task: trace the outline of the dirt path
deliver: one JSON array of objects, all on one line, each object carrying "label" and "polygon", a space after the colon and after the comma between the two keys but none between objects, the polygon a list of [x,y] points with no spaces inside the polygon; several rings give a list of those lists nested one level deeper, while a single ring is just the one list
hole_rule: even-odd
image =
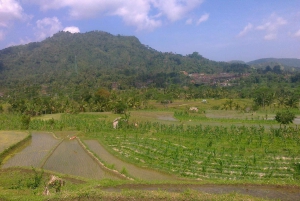
[{"label": "dirt path", "polygon": [[300,200],[300,187],[286,186],[279,186],[257,185],[220,185],[206,184],[202,185],[192,184],[155,184],[151,185],[135,184],[128,184],[124,185],[113,187],[102,188],[102,190],[109,192],[119,192],[125,189],[147,191],[156,191],[161,190],[159,191],[176,192],[183,192],[190,189],[191,190],[213,194],[226,194],[235,192],[240,194],[244,194],[260,198],[269,199],[275,199],[285,201],[293,201]]}]

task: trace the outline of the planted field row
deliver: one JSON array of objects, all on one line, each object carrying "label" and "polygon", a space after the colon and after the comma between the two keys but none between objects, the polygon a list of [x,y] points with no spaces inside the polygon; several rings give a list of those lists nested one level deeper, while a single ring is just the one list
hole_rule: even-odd
[{"label": "planted field row", "polygon": [[300,173],[298,167],[300,163],[299,136],[299,131],[291,129],[287,130],[271,129],[267,131],[262,127],[237,127],[233,126],[230,128],[206,126],[191,127],[185,128],[180,127],[180,132],[176,131],[176,126],[167,126],[158,124],[153,127],[158,129],[152,131],[152,135],[123,132],[116,134],[104,133],[103,137],[106,143],[116,152],[131,161],[154,168],[170,172],[187,177],[197,178],[206,177],[215,178],[234,179],[249,178],[262,179],[279,178],[284,180],[297,178]]},{"label": "planted field row", "polygon": [[177,179],[173,177],[174,176],[164,174],[160,172],[155,171],[151,169],[142,168],[129,163],[123,161],[118,158],[110,153],[101,145],[95,140],[86,140],[85,143],[92,152],[98,156],[106,165],[120,172],[124,172],[128,174],[130,176],[136,178],[134,179],[149,180],[162,180],[164,181],[173,180]]}]

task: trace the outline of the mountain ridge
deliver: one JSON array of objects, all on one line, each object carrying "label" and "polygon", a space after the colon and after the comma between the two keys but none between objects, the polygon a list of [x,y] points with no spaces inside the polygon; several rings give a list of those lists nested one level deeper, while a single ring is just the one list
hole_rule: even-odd
[{"label": "mountain ridge", "polygon": [[179,54],[159,52],[148,46],[143,44],[134,36],[129,36],[113,35],[109,33],[101,31],[93,31],[85,33],[70,33],[61,31],[46,39],[40,42],[34,42],[24,45],[10,47],[0,50],[0,85],[11,85],[15,82],[20,85],[23,83],[34,83],[40,85],[44,84],[49,85],[55,83],[64,86],[83,83],[89,86],[106,86],[113,82],[122,82],[122,85],[135,86],[135,82],[147,82],[152,79],[160,88],[165,83],[166,78],[171,76],[171,82],[180,83],[180,71],[185,71],[189,73],[205,73],[209,74],[226,72],[243,73],[247,72],[251,70],[248,65],[213,61],[205,58],[197,52],[184,56]]},{"label": "mountain ridge", "polygon": [[300,59],[294,58],[263,58],[255,60],[245,63],[251,66],[259,67],[263,66],[266,67],[268,65],[272,66],[277,65],[281,65],[285,67],[291,67],[300,68]]}]

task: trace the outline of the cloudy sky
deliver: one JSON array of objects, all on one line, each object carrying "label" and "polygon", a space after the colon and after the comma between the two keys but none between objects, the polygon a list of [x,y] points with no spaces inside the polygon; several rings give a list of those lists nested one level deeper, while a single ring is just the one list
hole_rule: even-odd
[{"label": "cloudy sky", "polygon": [[15,45],[24,44],[35,41],[41,41],[59,31],[79,32],[83,33],[95,30],[100,30],[114,34],[129,35],[134,35],[144,44],[163,52],[172,52],[185,55],[196,51],[208,59],[220,61],[238,60],[249,61],[261,58],[271,57],[282,58],[300,58],[300,0],[0,0],[0,49]]}]

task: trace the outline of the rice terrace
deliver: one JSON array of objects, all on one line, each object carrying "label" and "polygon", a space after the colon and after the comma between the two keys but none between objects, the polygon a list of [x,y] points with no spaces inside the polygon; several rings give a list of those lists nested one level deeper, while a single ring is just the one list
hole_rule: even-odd
[{"label": "rice terrace", "polygon": [[[109,112],[45,115],[31,118],[28,124],[28,129],[24,130],[20,124],[17,131],[7,129],[12,128],[9,122],[22,122],[22,116],[2,116],[1,121],[1,128],[0,137],[1,141],[0,200],[55,200],[59,199],[66,200],[130,200],[134,198],[145,200],[259,200],[265,199],[300,200],[300,140],[299,129],[297,121],[287,127],[282,127],[274,120],[274,116],[269,110],[267,119],[265,112],[243,113],[237,111],[213,110],[215,104],[223,101],[213,99],[204,104],[201,100],[175,101],[167,107],[160,103],[152,102],[152,109],[128,111],[124,114],[116,114]],[[45,187],[51,175],[64,179],[65,185],[51,188]],[[192,105],[202,110],[197,112],[188,110]],[[112,122],[116,119],[120,120],[117,128],[113,128]],[[44,195],[47,188],[48,195]]]}]

